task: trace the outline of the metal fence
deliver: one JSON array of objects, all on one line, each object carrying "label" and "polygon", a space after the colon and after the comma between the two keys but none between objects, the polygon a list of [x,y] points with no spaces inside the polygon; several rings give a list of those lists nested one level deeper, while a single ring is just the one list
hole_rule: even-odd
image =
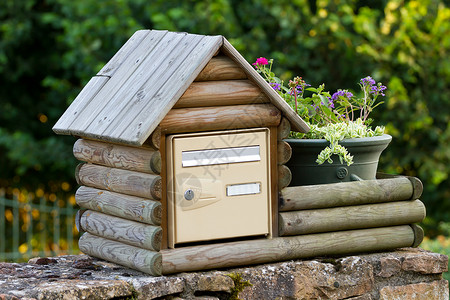
[{"label": "metal fence", "polygon": [[39,257],[67,254],[74,254],[79,253],[77,243],[78,237],[78,233],[74,227],[74,223],[75,215],[77,210],[73,196],[66,199],[57,198],[54,194],[37,197],[35,193],[29,193],[17,190],[13,190],[12,197],[5,197],[5,191],[0,189],[0,261],[25,261],[32,257],[41,256]]}]

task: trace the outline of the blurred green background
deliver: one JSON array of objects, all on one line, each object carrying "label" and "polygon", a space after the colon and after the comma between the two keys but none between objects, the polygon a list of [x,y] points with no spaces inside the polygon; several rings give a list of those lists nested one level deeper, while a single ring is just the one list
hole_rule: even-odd
[{"label": "blurred green background", "polygon": [[[297,74],[313,85],[324,83],[331,92],[339,88],[357,90],[359,79],[368,75],[388,86],[386,101],[371,115],[375,120],[374,125],[385,125],[394,139],[381,158],[380,171],[419,177],[425,186],[422,200],[427,208],[427,218],[422,224],[427,234],[423,247],[445,253],[449,251],[450,222],[450,181],[448,175],[450,168],[450,9],[446,1],[432,0],[409,1],[389,0],[358,1],[354,0],[214,0],[194,1],[102,0],[2,0],[0,7],[0,197],[4,202],[11,199],[21,205],[13,207],[11,203],[0,211],[0,222],[4,223],[2,241],[4,249],[9,241],[19,248],[22,257],[39,253],[60,253],[76,251],[76,245],[70,241],[69,234],[76,236],[76,230],[71,227],[74,219],[53,225],[55,213],[50,209],[44,224],[38,205],[68,210],[75,207],[73,194],[77,187],[73,173],[77,162],[72,155],[73,137],[55,136],[51,128],[86,83],[117,51],[137,29],[162,29],[210,35],[222,34],[251,62],[261,56],[275,59],[275,72],[286,80]],[[25,243],[26,238],[14,236],[28,232],[34,242],[31,246]],[[50,238],[57,229],[56,242]],[[14,224],[18,224],[20,230],[12,230]]]}]

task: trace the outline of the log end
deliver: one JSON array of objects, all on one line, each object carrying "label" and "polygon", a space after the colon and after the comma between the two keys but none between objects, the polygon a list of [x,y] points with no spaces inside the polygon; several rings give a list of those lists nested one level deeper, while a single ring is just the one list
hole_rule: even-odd
[{"label": "log end", "polygon": [[152,196],[154,200],[161,200],[162,194],[162,180],[160,176],[158,176],[158,178],[154,180],[153,181],[151,185],[150,190]]},{"label": "log end", "polygon": [[82,185],[81,178],[80,180],[80,175],[79,175],[81,168],[87,163],[80,163],[76,166],[75,171],[75,178],[78,185]]},{"label": "log end", "polygon": [[160,225],[162,220],[162,206],[159,202],[151,212],[151,214],[150,218],[152,222],[156,225]]},{"label": "log end", "polygon": [[287,142],[283,141],[278,141],[277,148],[277,156],[278,164],[281,165],[287,163],[290,159],[292,155],[292,149],[290,145]]},{"label": "log end", "polygon": [[412,200],[419,199],[423,192],[423,185],[420,179],[419,179],[415,177],[408,177],[413,187],[413,193],[411,199]]},{"label": "log end", "polygon": [[160,174],[161,172],[162,164],[161,155],[159,151],[156,151],[152,156],[150,162],[150,168],[154,174]]},{"label": "log end", "polygon": [[414,248],[419,246],[423,240],[424,236],[424,232],[422,228],[419,225],[413,224],[411,225],[410,225],[413,231],[414,235],[414,241],[411,247],[415,247]]},{"label": "log end", "polygon": [[288,119],[284,117],[282,117],[280,124],[277,129],[277,138],[278,140],[282,140],[288,137],[290,133],[291,129],[291,127],[290,123]]},{"label": "log end", "polygon": [[280,190],[289,185],[292,179],[292,174],[290,170],[287,166],[283,165],[280,165],[278,168],[278,184],[279,190]]},{"label": "log end", "polygon": [[155,230],[154,227],[153,227],[151,231],[149,233],[146,238],[145,244],[149,244],[148,245],[151,249],[155,251],[159,251],[161,249],[162,239],[162,231],[161,227],[157,227]]}]

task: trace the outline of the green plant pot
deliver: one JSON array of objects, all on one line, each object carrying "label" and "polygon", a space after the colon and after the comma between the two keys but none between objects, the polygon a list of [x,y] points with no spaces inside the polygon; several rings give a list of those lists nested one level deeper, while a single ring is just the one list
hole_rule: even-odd
[{"label": "green plant pot", "polygon": [[385,135],[365,138],[346,139],[339,143],[347,148],[350,154],[354,156],[352,165],[341,164],[338,155],[332,156],[333,164],[326,162],[319,166],[316,161],[318,155],[322,149],[329,145],[329,142],[323,139],[288,139],[284,140],[292,147],[292,156],[286,165],[292,171],[292,180],[290,186],[321,184],[331,183],[346,182],[356,180],[368,180],[375,179],[378,165],[379,158],[382,152],[388,145],[392,139],[391,135],[383,134]]}]

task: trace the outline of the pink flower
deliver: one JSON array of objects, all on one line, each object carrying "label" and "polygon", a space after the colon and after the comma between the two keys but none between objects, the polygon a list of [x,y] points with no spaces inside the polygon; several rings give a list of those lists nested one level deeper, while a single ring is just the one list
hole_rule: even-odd
[{"label": "pink flower", "polygon": [[257,59],[255,63],[252,64],[255,66],[262,65],[266,65],[268,64],[268,60],[266,58],[262,57],[261,57]]}]

